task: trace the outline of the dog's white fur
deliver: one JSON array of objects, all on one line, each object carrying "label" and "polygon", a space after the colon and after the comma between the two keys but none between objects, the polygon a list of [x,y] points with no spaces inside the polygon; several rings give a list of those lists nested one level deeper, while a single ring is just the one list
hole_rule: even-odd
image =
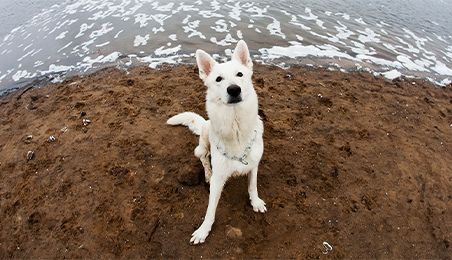
[{"label": "dog's white fur", "polygon": [[[244,41],[240,41],[237,45],[231,60],[225,63],[219,64],[208,54],[200,49],[196,53],[196,58],[199,69],[199,75],[207,87],[206,108],[210,120],[206,120],[197,114],[190,112],[181,113],[169,119],[167,123],[171,125],[181,124],[189,127],[192,132],[200,136],[199,143],[195,150],[195,154],[201,161],[205,170],[206,182],[210,182],[210,193],[208,206],[204,221],[200,227],[193,233],[190,242],[194,244],[204,243],[214,222],[216,209],[225,182],[231,176],[248,174],[248,190],[252,207],[255,212],[265,213],[267,211],[264,201],[258,197],[257,180],[258,165],[263,153],[263,124],[258,115],[258,98],[252,84],[252,63],[247,45]],[[229,157],[241,157],[245,154],[245,150],[251,143],[255,138],[250,153],[246,158],[247,164],[228,158],[218,151],[217,146],[227,153]],[[237,86],[240,92],[237,96]],[[235,91],[230,89],[235,87]]]}]

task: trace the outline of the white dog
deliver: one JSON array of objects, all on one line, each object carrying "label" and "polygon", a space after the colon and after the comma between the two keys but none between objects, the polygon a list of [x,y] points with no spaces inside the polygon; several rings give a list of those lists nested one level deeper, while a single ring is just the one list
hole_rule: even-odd
[{"label": "white dog", "polygon": [[267,210],[264,201],[258,197],[257,184],[258,165],[263,153],[263,124],[258,115],[258,98],[252,84],[252,63],[247,45],[244,41],[240,41],[237,45],[231,60],[225,63],[219,64],[208,54],[200,49],[196,53],[196,58],[199,69],[199,75],[207,87],[206,108],[210,120],[206,120],[197,114],[190,112],[181,113],[169,119],[167,123],[171,125],[181,124],[189,127],[192,132],[200,136],[199,145],[195,150],[195,155],[201,160],[205,170],[206,181],[210,183],[210,193],[208,206],[204,221],[200,227],[193,233],[190,241],[193,245],[203,243],[208,235],[214,222],[216,210],[225,181],[231,176],[248,174],[248,190],[252,207],[255,212],[265,213]]}]

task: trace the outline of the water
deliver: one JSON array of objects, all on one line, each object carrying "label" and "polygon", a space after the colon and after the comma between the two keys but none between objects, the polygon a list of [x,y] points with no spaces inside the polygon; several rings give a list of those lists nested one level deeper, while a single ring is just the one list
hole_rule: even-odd
[{"label": "water", "polygon": [[31,19],[35,16],[39,14],[44,8],[48,8],[61,1],[57,0],[1,0],[0,3],[0,39],[2,39],[7,35],[14,29],[20,26],[25,25],[27,21]]},{"label": "water", "polygon": [[[366,70],[392,78],[402,74],[424,77],[443,85],[452,82],[452,19],[450,15],[452,8],[452,0],[402,0],[398,1],[386,0],[362,1],[347,0],[329,1],[306,0],[268,1],[199,1],[110,0],[67,0],[46,8],[5,35],[0,45],[0,91],[20,87],[38,78],[49,78],[56,82],[68,75],[86,73],[105,66],[116,66],[125,70],[131,66],[144,64],[155,67],[164,62],[169,63],[194,62],[194,53],[199,47],[221,59],[230,55],[238,40],[243,39],[247,42],[254,60],[259,62],[287,66],[293,64],[321,66],[342,70],[359,69]],[[29,14],[26,7],[24,13]],[[40,1],[28,0],[35,3]]]}]

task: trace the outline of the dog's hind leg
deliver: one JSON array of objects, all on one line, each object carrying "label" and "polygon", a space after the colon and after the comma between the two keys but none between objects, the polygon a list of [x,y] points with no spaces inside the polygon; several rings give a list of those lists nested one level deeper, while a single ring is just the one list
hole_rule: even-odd
[{"label": "dog's hind leg", "polygon": [[258,197],[257,184],[257,175],[258,169],[256,166],[252,171],[248,173],[248,190],[252,207],[255,212],[265,213],[267,210],[265,205],[266,205],[264,201]]},{"label": "dog's hind leg", "polygon": [[215,215],[217,206],[220,198],[223,187],[226,181],[224,177],[225,175],[220,173],[212,174],[210,185],[210,189],[209,202],[206,214],[204,220],[202,224],[192,235],[190,242],[195,245],[197,244],[204,243],[210,231],[215,219]]},{"label": "dog's hind leg", "polygon": [[208,184],[212,175],[212,170],[209,155],[210,157],[210,144],[209,139],[210,123],[208,120],[203,126],[199,141],[199,145],[196,147],[195,152],[195,156],[199,158],[201,161],[203,165],[205,173],[205,179]]}]

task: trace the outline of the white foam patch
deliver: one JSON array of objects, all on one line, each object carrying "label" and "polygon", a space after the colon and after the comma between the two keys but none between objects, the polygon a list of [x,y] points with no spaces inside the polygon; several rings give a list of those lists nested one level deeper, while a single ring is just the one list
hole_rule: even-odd
[{"label": "white foam patch", "polygon": [[[74,19],[76,20],[65,20],[65,21],[61,23],[62,22],[58,22],[56,25],[56,27],[52,28],[54,29],[47,34],[51,34],[53,33],[57,30],[61,29],[64,26],[68,27],[69,26],[76,22],[79,19]],[[31,35],[26,36],[28,37],[24,37],[27,38]]]},{"label": "white foam patch", "polygon": [[406,42],[401,38],[400,37],[396,37],[396,39],[398,39],[402,44],[407,46],[408,47],[398,46],[398,47],[408,52],[413,53],[420,53],[420,50],[417,48],[416,48],[412,45]]},{"label": "white foam patch", "polygon": [[352,41],[352,42],[355,46],[356,47],[352,47],[351,50],[356,53],[362,55],[374,55],[378,53],[373,49],[371,48],[370,50],[365,47],[367,46],[363,44],[355,41]]},{"label": "white foam patch", "polygon": [[156,14],[154,15],[150,15],[150,16],[152,19],[153,20],[162,26],[164,25],[164,21],[171,17],[171,15],[161,14]]},{"label": "white foam patch", "polygon": [[58,53],[67,48],[73,43],[71,42],[70,42],[64,46],[57,51],[57,53]]},{"label": "white foam patch", "polygon": [[34,65],[35,68],[38,67],[42,66],[44,63],[43,61],[36,61]]},{"label": "white foam patch", "polygon": [[32,50],[30,51],[21,57],[16,61],[20,62],[21,61],[25,58],[32,54],[34,50]]},{"label": "white foam patch", "polygon": [[84,4],[83,1],[79,1],[79,2],[74,3],[67,6],[66,7],[64,11],[67,14],[76,14],[78,12],[78,8],[82,6]]},{"label": "white foam patch", "polygon": [[308,20],[315,20],[319,17],[313,14],[311,9],[307,7],[305,9],[305,13],[309,14],[307,15],[309,16],[297,15],[303,19]]},{"label": "white foam patch", "polygon": [[191,16],[192,15],[187,15],[186,17],[182,22],[182,24],[188,24],[190,20]]},{"label": "white foam patch", "polygon": [[210,40],[211,42],[221,46],[228,46],[232,44],[232,43],[236,43],[239,41],[232,37],[233,36],[229,33],[228,33],[225,38],[226,39],[221,40],[217,40],[217,38],[216,37],[212,37]]},{"label": "white foam patch", "polygon": [[380,42],[380,39],[378,37],[382,36],[376,33],[371,29],[370,28],[366,28],[365,31],[360,31],[358,30],[359,34],[360,33],[362,34],[357,39],[363,43],[371,42],[378,43]]},{"label": "white foam patch", "polygon": [[391,44],[387,43],[383,43],[383,46],[389,50],[397,54],[401,54],[402,53],[398,52],[396,47]]},{"label": "white foam patch", "polygon": [[27,76],[28,74],[27,70],[19,70],[21,71],[17,71],[12,77],[12,78],[14,81],[18,81],[23,78]]},{"label": "white foam patch", "polygon": [[434,67],[432,67],[432,70],[442,75],[445,75],[452,76],[452,70],[443,63],[439,61],[436,61],[436,63]]},{"label": "white foam patch", "polygon": [[152,30],[154,34],[160,33],[161,32],[165,32],[165,29],[163,27],[157,28],[154,27]]},{"label": "white foam patch", "polygon": [[240,3],[236,3],[236,5],[235,6],[227,5],[226,6],[232,10],[229,13],[229,17],[235,20],[240,21],[241,21],[240,15],[241,17],[241,12]]},{"label": "white foam patch", "polygon": [[90,35],[90,38],[96,38],[104,35],[113,30],[114,30],[114,27],[108,27],[112,25],[111,21],[106,23],[102,24],[102,28],[98,30],[93,31]]},{"label": "white foam patch", "polygon": [[316,23],[319,27],[323,29],[327,29],[327,28],[323,26],[324,22],[320,20],[316,20]]},{"label": "white foam patch", "polygon": [[73,48],[73,52],[70,53],[78,53],[80,52],[80,48],[81,48],[85,55],[86,54],[90,52],[90,48],[87,46],[89,46],[95,42],[95,39],[91,39],[91,40],[85,42],[81,44],[76,46]]},{"label": "white foam patch", "polygon": [[154,51],[155,54],[159,56],[166,55],[174,54],[180,51],[181,49],[181,45],[178,45],[178,46],[171,48],[164,49],[164,47],[163,46]]},{"label": "white foam patch", "polygon": [[214,17],[219,18],[223,18],[224,16],[215,12],[216,11],[200,11],[199,14],[204,18],[212,18]]},{"label": "white foam patch", "polygon": [[267,8],[260,8],[256,6],[253,6],[249,8],[245,12],[252,13],[252,17],[264,17],[264,14],[268,13],[267,12]]},{"label": "white foam patch", "polygon": [[285,34],[281,32],[281,26],[280,22],[275,19],[274,18],[273,23],[269,24],[266,29],[270,32],[270,35],[276,35],[284,39],[286,38]]},{"label": "white foam patch", "polygon": [[340,42],[339,38],[335,36],[330,34],[327,36],[321,35],[313,31],[310,31],[311,34],[315,36],[334,43]]},{"label": "white foam patch", "polygon": [[137,47],[141,45],[146,45],[148,40],[150,39],[150,35],[148,34],[144,36],[139,35],[135,36],[134,45],[134,47]]},{"label": "white foam patch", "polygon": [[72,66],[58,65],[52,64],[48,67],[50,68],[46,71],[41,71],[41,73],[42,75],[54,73],[65,72],[72,70],[76,67]]},{"label": "white foam patch", "polygon": [[348,29],[347,26],[343,25],[342,23],[338,21],[339,26],[335,26],[335,29],[339,32],[336,35],[337,38],[342,39],[344,40],[349,38],[350,36],[355,35],[355,33]]},{"label": "white foam patch", "polygon": [[239,39],[243,39],[243,34],[241,30],[238,30],[237,32],[237,36]]},{"label": "white foam patch", "polygon": [[140,14],[135,15],[135,24],[138,23],[140,24],[140,28],[145,27],[148,25],[148,20],[149,20],[153,19],[151,18],[147,15],[142,13],[138,13]]},{"label": "white foam patch", "polygon": [[98,56],[97,58],[93,59],[90,57],[86,57],[84,58],[82,63],[78,64],[77,65],[77,66],[85,69],[85,71],[89,70],[90,69],[95,65],[93,64],[99,64],[112,63],[116,61],[117,61],[121,54],[118,52],[114,52],[106,56],[102,55]]},{"label": "white foam patch", "polygon": [[442,37],[444,36],[438,35],[435,33],[434,34],[438,40],[444,43],[448,44],[448,42]]},{"label": "white foam patch", "polygon": [[70,31],[67,31],[63,32],[55,38],[56,40],[63,39],[67,36],[65,35]]},{"label": "white foam patch", "polygon": [[13,36],[11,35],[13,35],[12,32],[11,33],[7,35],[3,38],[3,42],[6,42],[10,40]]},{"label": "white foam patch", "polygon": [[216,26],[214,27],[210,27],[214,30],[219,33],[228,32],[229,32],[228,28],[228,24],[224,21],[226,20],[220,19],[222,20],[219,20],[215,22]]},{"label": "white foam patch", "polygon": [[444,79],[438,82],[438,85],[444,86],[448,85],[452,83],[452,80],[449,78],[445,78],[447,79]]},{"label": "white foam patch", "polygon": [[185,24],[189,25],[181,27],[184,29],[184,33],[190,33],[188,36],[188,38],[196,37],[200,37],[202,39],[206,39],[206,38],[202,33],[195,29],[199,28],[200,20],[196,20],[191,22],[189,22],[189,20],[191,16],[189,14],[182,23]]},{"label": "white foam patch", "polygon": [[120,30],[114,37],[114,39],[117,39],[119,36],[124,30]]},{"label": "white foam patch", "polygon": [[[96,13],[94,13],[92,17],[91,16],[90,20],[98,21],[97,20],[105,19],[111,16],[115,11],[115,9],[113,8],[111,8],[105,11],[100,11]],[[107,3],[103,3],[104,6]]]},{"label": "white foam patch", "polygon": [[382,75],[386,78],[390,80],[392,80],[396,78],[401,77],[402,75],[399,71],[395,70],[390,70],[392,71],[385,72],[380,74]]},{"label": "white foam patch", "polygon": [[175,10],[172,11],[172,14],[176,14],[180,12],[184,12],[197,11],[199,12],[199,9],[194,7],[194,5],[186,5],[183,3],[181,3],[179,7]]},{"label": "white foam patch", "polygon": [[137,60],[142,63],[148,63],[150,68],[155,68],[159,65],[166,63],[167,64],[175,64],[180,63],[181,59],[183,56],[177,55],[173,55],[175,56],[171,56],[162,58],[158,58],[150,56],[146,57],[137,57]]},{"label": "white foam patch", "polygon": [[174,4],[175,3],[169,3],[166,5],[161,6],[157,5],[160,3],[153,3],[154,5],[154,9],[158,11],[164,12],[168,12],[172,11]]},{"label": "white foam patch", "polygon": [[298,26],[302,29],[306,31],[310,31],[311,29],[311,28],[307,26],[302,23],[296,22],[298,20],[292,20],[292,21],[288,23]]},{"label": "white foam patch", "polygon": [[368,24],[364,22],[362,18],[357,18],[359,19],[355,19],[356,22],[362,25],[366,25]]},{"label": "white foam patch", "polygon": [[356,56],[357,59],[361,61],[366,61],[385,68],[394,68],[403,69],[403,65],[400,62],[396,61],[392,61],[380,58],[375,57],[371,55],[361,54],[360,54]]},{"label": "white foam patch", "polygon": [[80,28],[80,29],[79,33],[74,37],[77,38],[78,38],[84,35],[84,32],[90,29],[94,26],[94,23],[93,23],[89,25],[85,23],[83,23]]},{"label": "white foam patch", "polygon": [[409,56],[403,55],[399,55],[398,57],[397,55],[397,60],[401,62],[405,68],[409,70],[420,71],[428,71],[428,70],[412,61]]},{"label": "white foam patch", "polygon": [[96,48],[104,47],[105,46],[110,44],[110,41],[107,41],[107,42],[99,44],[96,44]]},{"label": "white foam patch", "polygon": [[345,14],[339,14],[337,15],[341,15],[343,19],[348,20],[350,20],[350,15],[343,13]]},{"label": "white foam patch", "polygon": [[355,58],[345,53],[340,52],[338,49],[333,46],[329,45],[318,46],[318,47],[312,45],[308,46],[304,46],[299,43],[291,42],[293,45],[286,47],[275,46],[271,48],[262,48],[258,50],[262,54],[263,58],[274,59],[280,58],[282,57],[286,57],[294,59],[295,58],[312,56],[319,57],[329,57],[344,58],[352,60],[355,60]]},{"label": "white foam patch", "polygon": [[452,52],[448,52],[444,54],[446,55],[446,56],[452,59]]},{"label": "white foam patch", "polygon": [[390,35],[389,34],[386,30],[382,29],[379,31],[386,35]]}]

